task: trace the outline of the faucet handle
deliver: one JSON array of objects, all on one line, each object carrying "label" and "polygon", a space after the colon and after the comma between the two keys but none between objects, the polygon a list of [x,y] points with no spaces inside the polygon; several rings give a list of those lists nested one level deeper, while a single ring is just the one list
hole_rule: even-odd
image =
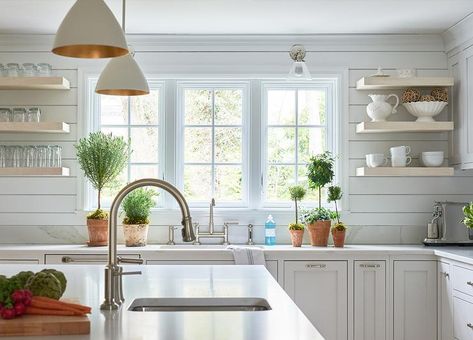
[{"label": "faucet handle", "polygon": [[138,264],[143,264],[144,262],[144,260],[142,259],[126,258],[119,256],[117,258],[118,263]]}]

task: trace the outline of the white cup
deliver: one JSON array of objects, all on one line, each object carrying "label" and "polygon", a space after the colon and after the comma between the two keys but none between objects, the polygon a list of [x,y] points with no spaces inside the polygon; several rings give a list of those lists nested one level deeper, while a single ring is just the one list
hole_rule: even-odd
[{"label": "white cup", "polygon": [[392,156],[391,159],[392,167],[405,167],[411,163],[412,159],[410,156],[405,156],[407,155],[402,156],[396,155],[394,156]]},{"label": "white cup", "polygon": [[391,147],[390,149],[391,157],[400,156],[404,157],[410,154],[411,150],[410,146],[395,146],[397,147]]},{"label": "white cup", "polygon": [[387,163],[387,158],[383,155],[385,154],[367,154],[366,157],[366,162],[367,166],[371,168],[385,166]]}]

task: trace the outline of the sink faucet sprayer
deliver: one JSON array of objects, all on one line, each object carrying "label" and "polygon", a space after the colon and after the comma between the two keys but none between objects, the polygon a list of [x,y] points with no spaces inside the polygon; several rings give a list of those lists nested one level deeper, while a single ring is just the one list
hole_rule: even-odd
[{"label": "sink faucet sprayer", "polygon": [[117,310],[124,301],[122,290],[122,275],[142,274],[140,271],[134,272],[123,272],[123,268],[119,266],[119,262],[126,263],[142,263],[143,260],[119,258],[117,255],[117,221],[119,208],[122,201],[128,193],[138,188],[146,186],[152,186],[163,189],[172,195],[176,200],[180,208],[182,215],[182,234],[184,242],[189,242],[195,239],[189,207],[184,197],[178,189],[166,181],[157,179],[140,179],[125,186],[117,195],[114,199],[110,208],[109,225],[109,246],[108,263],[105,269],[105,299],[101,306],[101,310]]}]

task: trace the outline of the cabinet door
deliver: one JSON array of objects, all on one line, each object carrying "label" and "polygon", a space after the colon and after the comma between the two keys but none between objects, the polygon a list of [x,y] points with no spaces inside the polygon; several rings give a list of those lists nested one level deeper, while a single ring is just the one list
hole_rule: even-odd
[{"label": "cabinet door", "polygon": [[347,339],[347,316],[348,312],[347,301],[348,290],[347,273],[347,261],[285,261],[284,268],[284,287],[287,293],[301,310],[319,331],[327,340],[343,340]]},{"label": "cabinet door", "polygon": [[465,98],[464,102],[465,106],[463,112],[461,113],[464,121],[465,147],[462,156],[462,169],[473,169],[473,46],[464,51],[464,72],[465,80],[463,85],[464,89],[464,92],[459,94],[464,94]]},{"label": "cabinet door", "polygon": [[234,265],[234,261],[222,260],[175,260],[177,261],[171,260],[147,260],[146,263],[148,265]]},{"label": "cabinet door", "polygon": [[355,261],[354,278],[354,340],[381,340],[386,339],[386,269],[385,261]]},{"label": "cabinet door", "polygon": [[394,323],[393,327],[394,331],[394,340],[428,340],[437,339],[437,265],[436,261],[394,261],[394,288],[393,307]]},{"label": "cabinet door", "polygon": [[452,165],[459,165],[462,163],[463,159],[462,159],[466,149],[465,114],[465,108],[464,101],[465,97],[464,92],[464,78],[463,70],[464,64],[463,59],[464,53],[460,53],[449,59],[449,66],[450,72],[454,79],[454,86],[450,93],[449,107],[450,117],[454,124],[454,130],[449,133],[449,163]]},{"label": "cabinet door", "polygon": [[453,309],[452,292],[451,275],[450,264],[445,262],[439,262],[438,265],[438,298],[439,304],[438,308],[439,340],[453,340]]}]

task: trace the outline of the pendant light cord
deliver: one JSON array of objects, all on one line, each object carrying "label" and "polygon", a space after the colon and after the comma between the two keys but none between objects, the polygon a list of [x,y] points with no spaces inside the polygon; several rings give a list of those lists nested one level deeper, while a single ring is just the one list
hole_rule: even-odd
[{"label": "pendant light cord", "polygon": [[122,0],[122,29],[125,35],[126,31],[125,24],[126,8],[126,0]]}]

